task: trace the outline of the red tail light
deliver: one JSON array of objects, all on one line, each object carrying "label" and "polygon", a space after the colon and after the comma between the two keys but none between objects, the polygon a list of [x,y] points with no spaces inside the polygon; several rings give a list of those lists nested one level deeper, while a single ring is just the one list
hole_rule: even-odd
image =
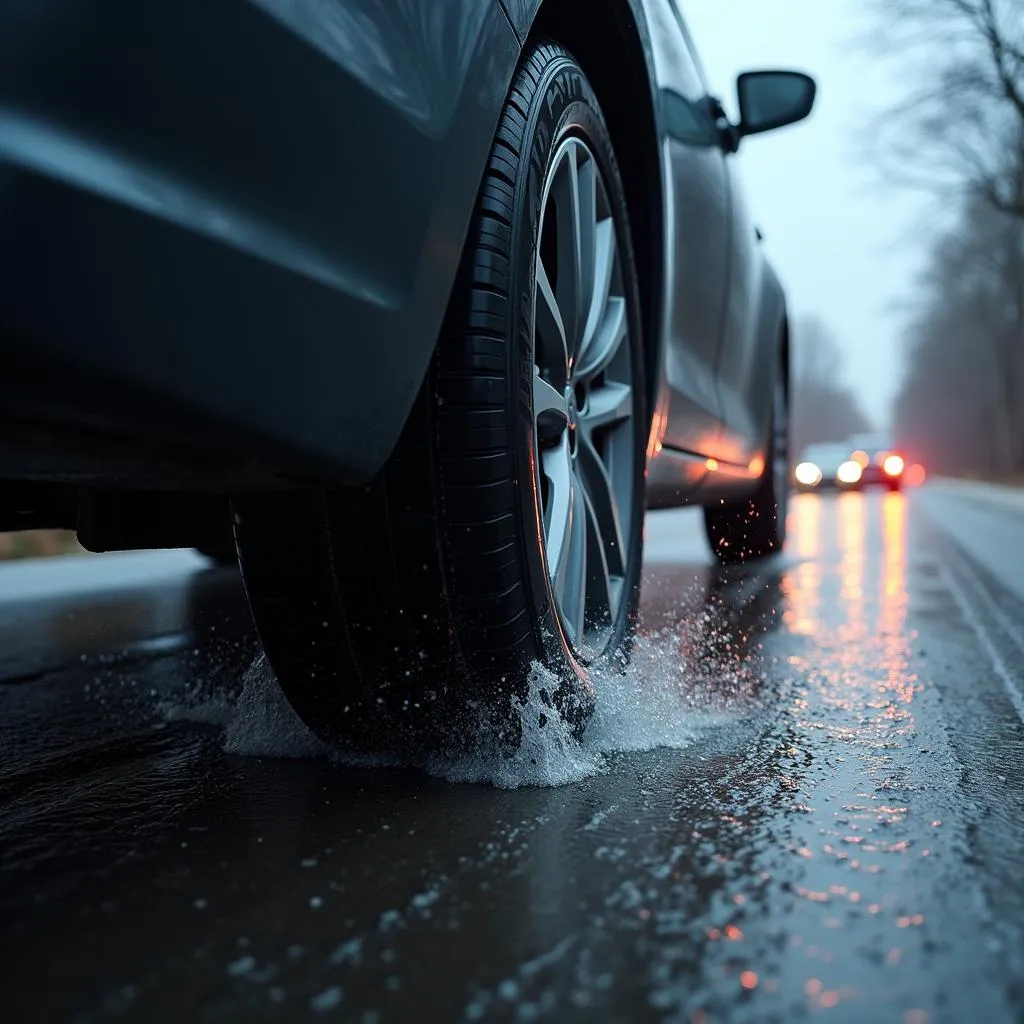
[{"label": "red tail light", "polygon": [[925,482],[927,475],[925,467],[919,463],[915,463],[907,468],[904,480],[909,486],[919,486]]}]

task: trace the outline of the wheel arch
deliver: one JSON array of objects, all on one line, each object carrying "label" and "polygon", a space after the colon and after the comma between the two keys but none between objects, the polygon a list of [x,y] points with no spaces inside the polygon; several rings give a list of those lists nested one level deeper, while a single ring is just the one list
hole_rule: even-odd
[{"label": "wheel arch", "polygon": [[[624,185],[639,286],[644,337],[648,423],[653,418],[662,358],[663,337],[662,322],[664,283],[662,254],[664,250],[663,186],[649,49],[646,40],[646,25],[630,0],[589,0],[586,19],[580,19],[578,0],[541,0],[526,33],[526,45],[547,37],[572,53],[588,77],[601,104]],[[625,56],[624,68],[605,59],[609,49]]]},{"label": "wheel arch", "polygon": [[[781,374],[788,405],[792,399],[791,352],[789,318],[785,291],[772,265],[762,254],[762,273],[756,326],[759,350],[751,385],[756,387],[757,380],[773,379],[776,374]],[[754,393],[763,397],[764,393],[762,389],[750,394],[749,399],[756,410],[754,421],[765,444],[769,443],[771,400],[764,396],[761,401],[755,400]]]},{"label": "wheel arch", "polygon": [[783,298],[783,306],[779,328],[779,353],[780,367],[783,377],[783,382],[787,399],[787,403],[791,401],[792,393],[790,329],[788,312]]},{"label": "wheel arch", "polygon": [[781,375],[784,392],[787,423],[786,445],[787,457],[791,462],[793,456],[792,439],[793,391],[793,383],[791,373],[791,351],[789,318],[784,295],[783,294],[781,316],[778,332],[778,345],[777,370]]}]

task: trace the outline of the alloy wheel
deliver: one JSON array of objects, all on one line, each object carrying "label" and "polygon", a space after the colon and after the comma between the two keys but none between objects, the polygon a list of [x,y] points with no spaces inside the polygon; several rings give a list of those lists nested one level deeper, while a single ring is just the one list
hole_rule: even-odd
[{"label": "alloy wheel", "polygon": [[605,183],[592,152],[580,138],[569,137],[556,149],[543,188],[536,257],[533,336],[534,374],[533,397],[538,482],[542,502],[544,551],[559,621],[576,653],[586,659],[603,652],[622,605],[634,512],[632,499],[636,473],[634,400],[629,321],[618,242]]}]

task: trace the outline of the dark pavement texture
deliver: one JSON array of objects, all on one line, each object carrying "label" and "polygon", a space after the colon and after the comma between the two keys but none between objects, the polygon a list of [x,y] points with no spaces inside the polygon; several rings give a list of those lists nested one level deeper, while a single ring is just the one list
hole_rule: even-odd
[{"label": "dark pavement texture", "polygon": [[[649,517],[643,636],[630,671],[598,680],[602,710],[578,751],[554,733],[538,734],[522,763],[354,767],[323,755],[288,717],[263,669],[237,575],[184,552],[86,558],[0,567],[0,1019],[11,1021],[339,1019],[357,1021],[425,1020],[790,1021],[1022,1021],[1024,1006],[1024,506],[941,482],[907,494],[802,495],[792,502],[788,554],[765,565],[725,572],[712,567],[692,511]],[[447,781],[476,775],[502,782],[571,780],[560,786],[510,788]]]}]

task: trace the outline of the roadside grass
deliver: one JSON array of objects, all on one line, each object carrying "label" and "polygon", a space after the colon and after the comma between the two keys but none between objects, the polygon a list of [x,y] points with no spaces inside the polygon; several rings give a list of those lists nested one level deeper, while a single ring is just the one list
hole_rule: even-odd
[{"label": "roadside grass", "polygon": [[960,474],[958,478],[968,481],[1018,487],[1024,487],[1024,472],[1019,473],[999,474],[978,474],[970,473]]},{"label": "roadside grass", "polygon": [[5,533],[0,532],[0,561],[40,557],[55,557],[72,554],[83,554],[88,552],[78,543],[75,531],[53,530],[31,530],[19,532]]}]

